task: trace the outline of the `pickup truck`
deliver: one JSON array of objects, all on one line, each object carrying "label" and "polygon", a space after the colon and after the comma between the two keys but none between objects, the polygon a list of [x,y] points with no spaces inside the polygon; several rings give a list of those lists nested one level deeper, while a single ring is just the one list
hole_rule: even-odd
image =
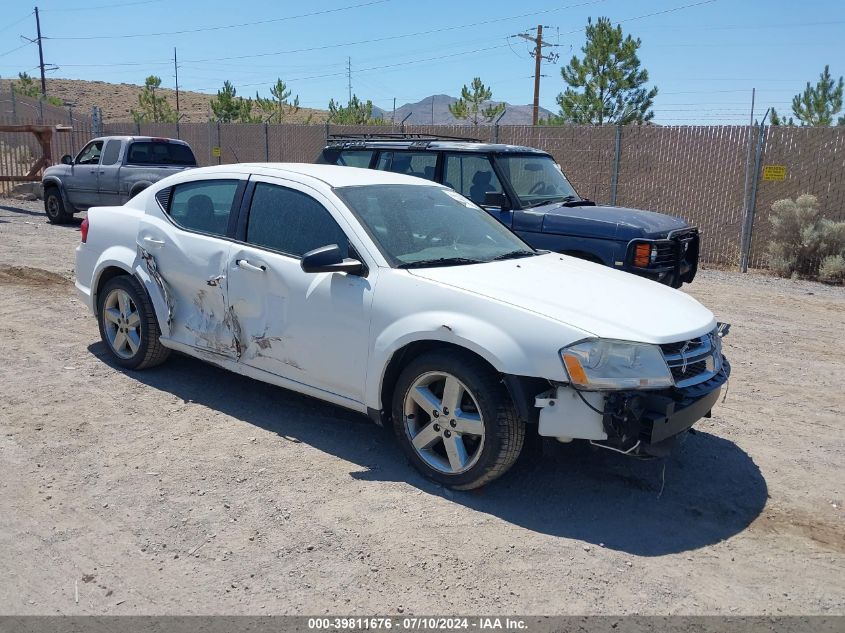
[{"label": "pickup truck", "polygon": [[76,212],[83,211],[93,206],[121,205],[155,182],[180,171],[195,167],[197,163],[190,146],[182,140],[135,136],[110,136],[92,139],[75,157],[68,155],[63,156],[60,164],[47,168],[42,177],[45,211],[50,222],[56,224],[67,223]]},{"label": "pickup truck", "polygon": [[485,143],[465,138],[412,134],[372,134],[368,135],[335,135],[315,162],[390,171],[420,177],[449,186],[486,210],[534,247],[581,258],[651,279],[676,288],[693,280],[697,272],[699,252],[699,231],[681,218],[651,211],[601,205],[579,196],[551,155],[530,147]]},{"label": "pickup truck", "polygon": [[157,182],[121,207],[92,207],[82,225],[76,255],[76,288],[98,321],[102,342],[113,363],[133,371],[163,363],[173,349],[249,377],[296,391],[370,416],[378,424],[390,426],[409,461],[426,476],[457,489],[478,488],[503,474],[517,460],[527,435],[579,441],[630,455],[666,456],[677,439],[714,407],[731,370],[720,342],[726,330],[702,304],[681,291],[580,259],[536,250],[465,197],[442,185],[395,173],[332,166],[276,163],[225,165],[191,170]]}]

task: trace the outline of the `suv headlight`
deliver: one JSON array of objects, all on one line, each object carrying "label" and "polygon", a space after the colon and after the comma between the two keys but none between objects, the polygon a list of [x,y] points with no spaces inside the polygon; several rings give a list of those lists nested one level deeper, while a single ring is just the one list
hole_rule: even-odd
[{"label": "suv headlight", "polygon": [[593,339],[580,342],[562,349],[560,354],[571,383],[576,389],[592,391],[635,389],[657,389],[670,387],[674,385],[673,377],[658,346],[649,344],[603,339]]}]

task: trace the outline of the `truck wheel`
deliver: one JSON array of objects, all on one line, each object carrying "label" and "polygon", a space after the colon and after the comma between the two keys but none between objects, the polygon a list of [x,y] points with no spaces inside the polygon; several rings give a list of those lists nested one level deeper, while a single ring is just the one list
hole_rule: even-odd
[{"label": "truck wheel", "polygon": [[73,213],[68,213],[65,208],[60,191],[54,187],[50,187],[45,192],[45,211],[49,222],[55,224],[65,224],[73,217]]},{"label": "truck wheel", "polygon": [[130,200],[140,193],[146,189],[149,185],[145,184],[141,185],[137,185],[130,191],[129,195]]},{"label": "truck wheel", "polygon": [[161,333],[155,315],[154,309],[145,291],[139,282],[129,275],[122,275],[109,280],[99,294],[98,307],[98,320],[101,337],[115,362],[126,369],[143,369],[160,364],[168,358],[170,350],[162,345],[160,341]]},{"label": "truck wheel", "polygon": [[516,461],[522,448],[525,430],[501,378],[481,361],[468,355],[436,350],[412,360],[399,377],[393,397],[394,430],[404,451],[412,464],[426,476],[443,485],[460,490],[479,488],[504,474]]}]

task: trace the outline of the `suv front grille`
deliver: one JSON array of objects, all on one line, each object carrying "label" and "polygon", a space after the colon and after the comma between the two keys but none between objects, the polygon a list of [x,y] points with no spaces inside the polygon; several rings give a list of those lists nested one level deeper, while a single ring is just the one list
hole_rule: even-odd
[{"label": "suv front grille", "polygon": [[716,328],[709,333],[695,339],[660,345],[663,354],[677,387],[682,388],[701,383],[710,379],[721,371],[722,364],[721,339]]}]

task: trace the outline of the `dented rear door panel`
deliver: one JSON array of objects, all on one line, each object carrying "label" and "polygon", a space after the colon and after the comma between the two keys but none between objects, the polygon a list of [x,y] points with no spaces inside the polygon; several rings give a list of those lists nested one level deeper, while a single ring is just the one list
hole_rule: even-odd
[{"label": "dented rear door panel", "polygon": [[156,280],[168,306],[169,338],[175,341],[232,358],[236,358],[236,348],[227,319],[226,273],[230,244],[226,239],[181,230],[165,220],[145,216],[140,222],[138,237],[139,253],[152,277]]}]

